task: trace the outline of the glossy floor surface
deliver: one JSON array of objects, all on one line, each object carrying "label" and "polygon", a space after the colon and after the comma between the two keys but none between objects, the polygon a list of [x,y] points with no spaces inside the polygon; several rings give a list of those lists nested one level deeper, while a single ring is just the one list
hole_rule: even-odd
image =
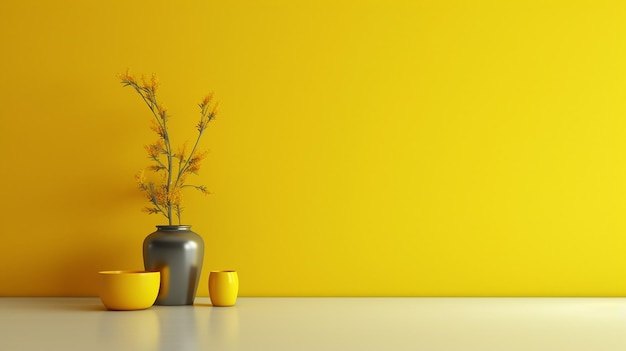
[{"label": "glossy floor surface", "polygon": [[105,311],[98,298],[0,298],[0,350],[273,350],[509,350],[626,350],[626,299],[618,298],[239,298],[235,307],[212,307],[208,298],[198,298],[194,306],[173,307],[155,306],[147,310],[123,312]]}]

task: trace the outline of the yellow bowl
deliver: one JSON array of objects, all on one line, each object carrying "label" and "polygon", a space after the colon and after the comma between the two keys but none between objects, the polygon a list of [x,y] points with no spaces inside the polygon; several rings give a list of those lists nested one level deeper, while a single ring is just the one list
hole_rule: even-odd
[{"label": "yellow bowl", "polygon": [[160,271],[99,271],[100,289],[100,298],[105,307],[111,310],[134,310],[147,309],[153,305],[158,295],[160,284]]}]

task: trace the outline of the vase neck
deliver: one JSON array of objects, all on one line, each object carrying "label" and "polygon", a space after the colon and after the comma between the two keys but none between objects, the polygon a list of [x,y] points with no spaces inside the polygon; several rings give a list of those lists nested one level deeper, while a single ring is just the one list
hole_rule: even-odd
[{"label": "vase neck", "polygon": [[189,231],[191,227],[191,225],[157,225],[156,228],[161,231]]}]

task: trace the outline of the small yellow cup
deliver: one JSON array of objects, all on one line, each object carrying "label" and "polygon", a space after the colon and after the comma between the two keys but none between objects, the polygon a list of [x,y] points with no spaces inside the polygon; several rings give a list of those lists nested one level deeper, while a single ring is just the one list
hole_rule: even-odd
[{"label": "small yellow cup", "polygon": [[160,284],[160,271],[99,271],[100,285],[100,290],[99,295],[102,302],[109,310],[134,310],[147,309],[153,305],[158,295]]},{"label": "small yellow cup", "polygon": [[238,293],[238,289],[239,285],[237,271],[211,271],[209,277],[209,294],[213,306],[224,307],[235,305]]}]

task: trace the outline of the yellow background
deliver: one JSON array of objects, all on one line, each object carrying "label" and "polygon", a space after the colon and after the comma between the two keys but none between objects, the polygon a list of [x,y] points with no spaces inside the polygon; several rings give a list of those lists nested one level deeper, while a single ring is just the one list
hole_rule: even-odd
[{"label": "yellow background", "polygon": [[130,88],[122,88],[116,75],[128,69],[137,74],[157,72],[162,84],[160,97],[171,113],[174,144],[193,139],[199,100],[212,90],[222,106],[202,144],[209,154],[195,183],[206,184],[213,195],[187,193],[184,219],[205,241],[207,251],[198,296],[206,296],[209,270],[232,269],[239,271],[241,296],[389,296],[620,296],[626,293],[626,7],[622,1],[398,1],[377,0],[153,1],[11,0],[0,3],[0,149],[1,155],[0,296],[95,296],[97,270],[142,269],[141,242],[163,219],[140,212],[145,203],[133,180],[137,170],[149,165],[143,146],[153,141],[149,111]]}]

